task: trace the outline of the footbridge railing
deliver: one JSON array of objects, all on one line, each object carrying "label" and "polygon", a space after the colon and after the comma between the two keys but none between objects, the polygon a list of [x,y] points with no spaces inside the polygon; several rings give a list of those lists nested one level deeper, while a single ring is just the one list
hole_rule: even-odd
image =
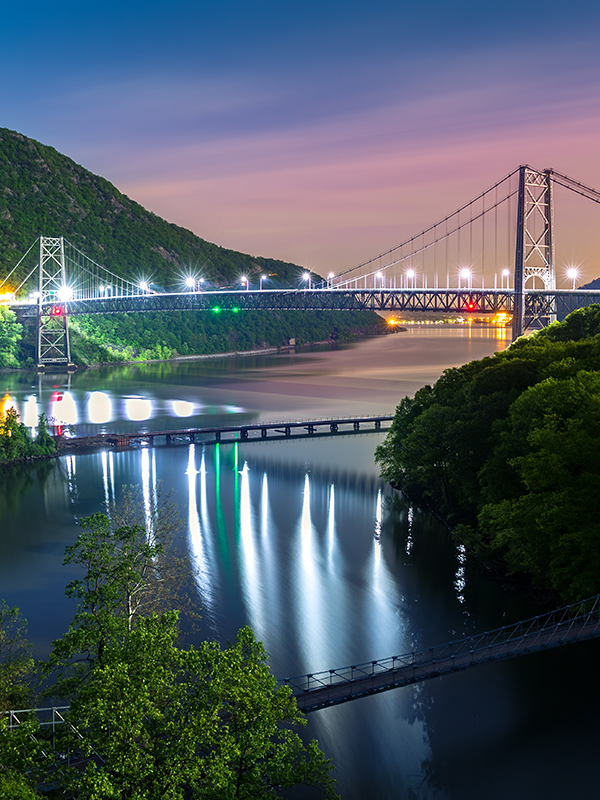
[{"label": "footbridge railing", "polygon": [[[280,684],[291,687],[299,709],[306,713],[374,694],[489,663],[549,649],[576,642],[600,637],[600,594],[590,598],[541,615],[506,626],[418,651],[282,680]],[[65,723],[64,715],[68,710],[68,706],[5,712],[9,719],[9,728],[14,729],[30,714],[34,713],[43,729],[51,729],[53,739],[57,726]]]},{"label": "footbridge railing", "polygon": [[351,666],[286,679],[282,683],[291,687],[299,708],[306,713],[369,695],[412,684],[486,663],[502,660],[600,636],[600,595],[533,618],[479,634],[426,649]]}]

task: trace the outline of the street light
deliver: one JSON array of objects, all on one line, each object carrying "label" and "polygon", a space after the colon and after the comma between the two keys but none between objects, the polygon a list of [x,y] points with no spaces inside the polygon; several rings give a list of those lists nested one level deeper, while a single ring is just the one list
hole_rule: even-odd
[{"label": "street light", "polygon": [[[149,286],[147,282],[145,281],[140,281],[139,286],[142,292],[146,292],[149,290]],[[107,291],[108,289],[110,287],[107,287]]]},{"label": "street light", "polygon": [[463,268],[459,274],[459,289],[460,287],[460,279],[464,279],[467,284],[467,288],[471,289],[471,284],[472,274],[469,268]]},{"label": "street light", "polygon": [[414,269],[408,269],[406,273],[406,278],[411,280],[413,284],[413,288],[417,288],[415,287],[416,281],[416,273]]},{"label": "street light", "polygon": [[502,270],[502,277],[503,279],[502,284],[502,288],[504,288],[504,278],[506,278],[506,288],[509,289],[510,287],[509,278],[510,280],[510,270],[506,268]]},{"label": "street light", "polygon": [[264,274],[260,276],[259,286],[259,290],[262,290],[262,286],[263,282],[264,281],[268,279],[268,276]]},{"label": "street light", "polygon": [[308,289],[311,289],[311,273],[309,272],[304,272],[302,276],[302,279],[307,282],[307,285]]},{"label": "street light", "polygon": [[247,277],[246,276],[242,276],[240,280],[240,281],[243,287],[244,285],[247,292],[249,288],[249,282]]},{"label": "street light", "polygon": [[73,296],[73,291],[70,287],[66,286],[61,286],[58,291],[57,294],[59,301],[64,302],[69,301]]},{"label": "street light", "polygon": [[578,272],[577,269],[572,267],[567,270],[567,275],[570,280],[571,278],[573,283],[572,285],[572,289],[575,290],[575,284],[578,276]]},{"label": "street light", "polygon": [[335,276],[336,275],[332,272],[330,272],[327,277],[328,284],[328,288],[333,288],[333,280]]},{"label": "street light", "polygon": [[380,280],[381,280],[381,283],[382,289],[385,285],[385,281],[384,276],[382,272],[377,272],[376,274],[376,278]]},{"label": "street light", "polygon": [[185,280],[185,284],[189,289],[193,289],[196,284],[196,282],[195,278],[191,276],[187,276]]}]

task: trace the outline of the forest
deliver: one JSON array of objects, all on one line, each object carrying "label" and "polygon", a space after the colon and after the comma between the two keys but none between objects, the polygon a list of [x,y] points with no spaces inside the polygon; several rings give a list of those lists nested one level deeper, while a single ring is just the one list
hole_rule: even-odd
[{"label": "forest", "polygon": [[[69,323],[72,361],[78,366],[129,361],[160,360],[186,356],[248,351],[263,348],[287,346],[291,338],[297,347],[314,342],[332,341],[345,342],[357,336],[385,334],[390,331],[385,321],[373,312],[344,312],[322,311],[311,312],[223,311],[218,312],[166,311],[162,312],[108,314],[71,317]],[[13,312],[0,306],[0,367],[32,367],[35,363],[35,328],[18,323]]]},{"label": "forest", "polygon": [[504,352],[445,371],[433,386],[428,385],[399,403],[388,437],[375,451],[382,475],[414,501],[429,507],[446,521],[456,537],[488,565],[495,565],[517,579],[526,579],[538,590],[570,603],[600,592],[600,326],[600,305],[573,312],[563,321],[518,340]]}]

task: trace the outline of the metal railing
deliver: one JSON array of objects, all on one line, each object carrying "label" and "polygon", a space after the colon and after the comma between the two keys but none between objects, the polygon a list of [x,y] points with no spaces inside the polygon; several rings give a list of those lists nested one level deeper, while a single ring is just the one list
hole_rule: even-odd
[{"label": "metal railing", "polygon": [[600,636],[600,594],[586,600],[525,620],[493,630],[425,649],[354,665],[289,678],[280,682],[291,687],[300,708],[305,712],[344,702],[367,695],[415,683],[444,674],[462,670],[484,663],[505,659],[582,640]]}]

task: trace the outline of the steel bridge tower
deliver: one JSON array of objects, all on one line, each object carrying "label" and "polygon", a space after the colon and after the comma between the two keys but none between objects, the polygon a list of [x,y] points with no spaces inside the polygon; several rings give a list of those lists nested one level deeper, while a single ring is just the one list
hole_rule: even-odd
[{"label": "steel bridge tower", "polygon": [[36,352],[38,370],[54,366],[67,367],[71,366],[70,348],[67,316],[62,302],[65,298],[64,293],[67,287],[63,237],[53,238],[41,236],[40,241],[38,275],[37,353]]},{"label": "steel bridge tower", "polygon": [[[519,177],[514,284],[513,342],[535,319],[528,319],[526,327],[524,309],[524,292],[526,288],[535,288],[536,279],[541,280],[545,291],[554,291],[556,287],[553,228],[553,204],[552,181],[553,170],[549,169],[541,172],[522,165],[519,169]],[[546,317],[547,323],[555,320],[556,314],[551,314]],[[528,287],[528,280],[534,285]]]}]

